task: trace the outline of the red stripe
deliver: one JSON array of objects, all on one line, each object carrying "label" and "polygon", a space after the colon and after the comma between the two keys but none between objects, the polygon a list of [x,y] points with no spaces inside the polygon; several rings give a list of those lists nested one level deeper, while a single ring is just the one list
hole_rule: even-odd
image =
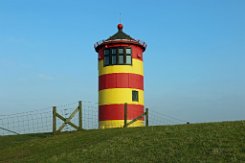
[{"label": "red stripe", "polygon": [[112,88],[133,88],[137,89],[144,90],[144,84],[143,77],[144,76],[135,74],[127,73],[115,73],[111,74],[107,74],[99,76],[99,90],[107,89]]},{"label": "red stripe", "polygon": [[[110,120],[124,120],[124,104],[114,104],[112,105],[103,105],[99,106],[99,121]],[[128,104],[128,111],[127,115],[129,120],[131,120],[144,113],[144,106],[142,105]],[[144,120],[144,118],[142,118],[139,120]]]}]

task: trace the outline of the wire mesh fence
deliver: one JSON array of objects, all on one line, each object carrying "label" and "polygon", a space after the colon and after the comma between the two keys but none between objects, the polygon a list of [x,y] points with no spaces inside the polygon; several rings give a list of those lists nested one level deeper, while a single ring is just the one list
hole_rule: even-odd
[{"label": "wire mesh fence", "polygon": [[[53,128],[53,118],[52,107],[48,108],[19,113],[4,115],[0,115],[0,135],[14,135],[18,134],[41,133],[48,133],[52,132]],[[83,123],[83,129],[94,129],[98,128],[98,113],[97,104],[88,101],[84,101],[83,104],[83,113],[82,117]],[[77,103],[70,103],[72,104],[68,104],[57,106],[57,112],[65,118],[68,118],[77,106]],[[72,128],[68,125],[66,125],[64,129],[61,131],[70,131],[75,130]],[[78,115],[75,115],[73,119],[71,121],[76,124],[78,123]],[[63,122],[61,120],[57,120],[57,126],[61,126]]]},{"label": "wire mesh fence", "polygon": [[[178,124],[186,124],[187,122],[175,117],[164,114],[149,107],[148,121],[150,127],[124,130],[126,129],[100,130],[90,130],[99,128],[98,115],[98,104],[87,101],[82,101],[82,128],[91,131],[87,132],[69,132],[76,130],[69,125],[66,125],[63,130],[64,134],[43,134],[23,135],[12,137],[2,135],[10,135],[36,133],[52,133],[53,129],[53,114],[52,107],[33,111],[0,116],[0,162],[121,162],[129,162],[133,159],[137,159],[133,162],[141,162],[143,157],[146,162],[205,162],[244,162],[245,158],[244,133],[245,129],[245,125],[244,121],[231,123],[207,125],[202,124],[190,125],[175,125]],[[75,103],[57,106],[57,112],[67,120],[78,106],[77,102]],[[139,116],[139,112],[133,111],[128,115],[129,122]],[[140,117],[138,121],[128,126],[131,127],[139,123],[143,126],[145,125],[146,117]],[[76,114],[71,120],[72,123],[79,125],[79,114]],[[124,127],[122,122],[119,126],[114,123],[108,123],[108,128]],[[56,124],[58,128],[65,122],[57,118]],[[157,127],[162,125],[167,125],[164,127]]]},{"label": "wire mesh fence", "polygon": [[[53,116],[52,107],[48,108],[19,113],[4,115],[0,115],[0,136],[7,135],[25,134],[36,133],[49,133],[53,131]],[[98,103],[87,101],[82,101],[82,128],[87,130],[92,129],[99,129],[98,112]],[[153,109],[149,109],[149,126],[165,125],[182,124],[186,123],[186,122],[177,118],[158,112]],[[60,115],[66,119],[68,119],[74,110],[78,105],[77,101],[76,103],[73,103],[62,105],[57,106],[57,111]],[[122,128],[124,124],[122,120],[116,123],[108,121],[105,128]],[[144,116],[137,121],[129,126],[127,127],[145,126]],[[128,122],[139,116],[139,111],[131,111],[128,117]],[[62,131],[65,132],[74,131],[75,129],[69,125],[67,123]],[[74,124],[79,124],[79,115],[77,114],[70,120]],[[57,118],[56,125],[58,128],[64,123],[61,119]],[[144,112],[142,109],[142,113]]]},{"label": "wire mesh fence", "polygon": [[52,127],[50,124],[52,123],[52,113],[50,109],[46,109],[44,110],[38,110],[27,112],[18,113],[14,114],[6,115],[1,115],[0,118],[0,135],[8,135],[19,134],[34,133],[38,133],[43,132],[41,133],[50,132]]}]

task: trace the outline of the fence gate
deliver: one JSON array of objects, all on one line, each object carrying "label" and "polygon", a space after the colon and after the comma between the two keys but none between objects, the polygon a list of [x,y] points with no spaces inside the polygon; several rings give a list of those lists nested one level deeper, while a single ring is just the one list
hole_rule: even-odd
[{"label": "fence gate", "polygon": [[[79,131],[77,130],[82,130],[82,103],[83,102],[79,101],[78,106],[70,115],[68,118],[63,117],[62,115],[57,112],[57,109],[55,105],[53,108],[53,133],[58,133],[62,131],[66,125],[70,125],[72,127],[76,130]],[[78,112],[79,123],[78,126],[71,121]],[[63,123],[57,130],[57,118],[58,118],[63,121]]]},{"label": "fence gate", "polygon": [[128,110],[127,103],[125,103],[124,106],[124,128],[126,128],[130,125],[134,123],[138,120],[144,117],[145,115],[145,126],[148,127],[149,123],[149,115],[148,108],[146,108],[145,112],[142,114],[138,116],[129,122],[127,122],[128,117],[127,110]]}]

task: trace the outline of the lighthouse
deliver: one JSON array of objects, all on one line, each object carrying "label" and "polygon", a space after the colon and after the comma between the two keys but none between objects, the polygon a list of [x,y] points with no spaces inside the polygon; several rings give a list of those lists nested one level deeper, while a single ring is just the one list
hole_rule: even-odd
[{"label": "lighthouse", "polygon": [[[98,55],[99,95],[99,128],[114,128],[123,127],[124,123],[124,104],[127,103],[127,121],[129,121],[144,113],[144,81],[143,58],[143,53],[145,50],[147,45],[143,41],[137,40],[133,38],[124,32],[122,23],[117,25],[118,31],[113,35],[107,39],[96,43],[94,47]],[[144,126],[144,120],[143,118],[130,125],[130,127],[137,127]]]}]

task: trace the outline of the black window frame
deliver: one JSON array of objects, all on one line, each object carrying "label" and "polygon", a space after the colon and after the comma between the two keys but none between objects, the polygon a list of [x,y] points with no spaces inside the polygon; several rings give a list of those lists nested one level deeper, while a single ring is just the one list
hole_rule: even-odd
[{"label": "black window frame", "polygon": [[139,91],[135,90],[132,90],[132,101],[135,102],[139,102]]},{"label": "black window frame", "polygon": [[[104,51],[104,57],[103,61],[104,63],[104,67],[106,66],[121,65],[132,65],[132,48],[127,46],[119,46],[121,47],[117,47],[105,48]],[[119,63],[119,56],[123,56],[123,62],[121,63]],[[116,63],[113,63],[113,56],[116,56]],[[130,63],[127,63],[127,56],[130,56]],[[107,57],[109,57],[109,63],[107,65],[106,63],[106,59],[108,59]],[[112,53],[113,49],[116,49],[116,54],[114,54]],[[123,49],[123,53],[120,53],[119,55],[119,49]],[[130,49],[130,54],[127,54],[127,49]],[[105,55],[106,51],[109,51],[109,54],[107,55]]]}]

